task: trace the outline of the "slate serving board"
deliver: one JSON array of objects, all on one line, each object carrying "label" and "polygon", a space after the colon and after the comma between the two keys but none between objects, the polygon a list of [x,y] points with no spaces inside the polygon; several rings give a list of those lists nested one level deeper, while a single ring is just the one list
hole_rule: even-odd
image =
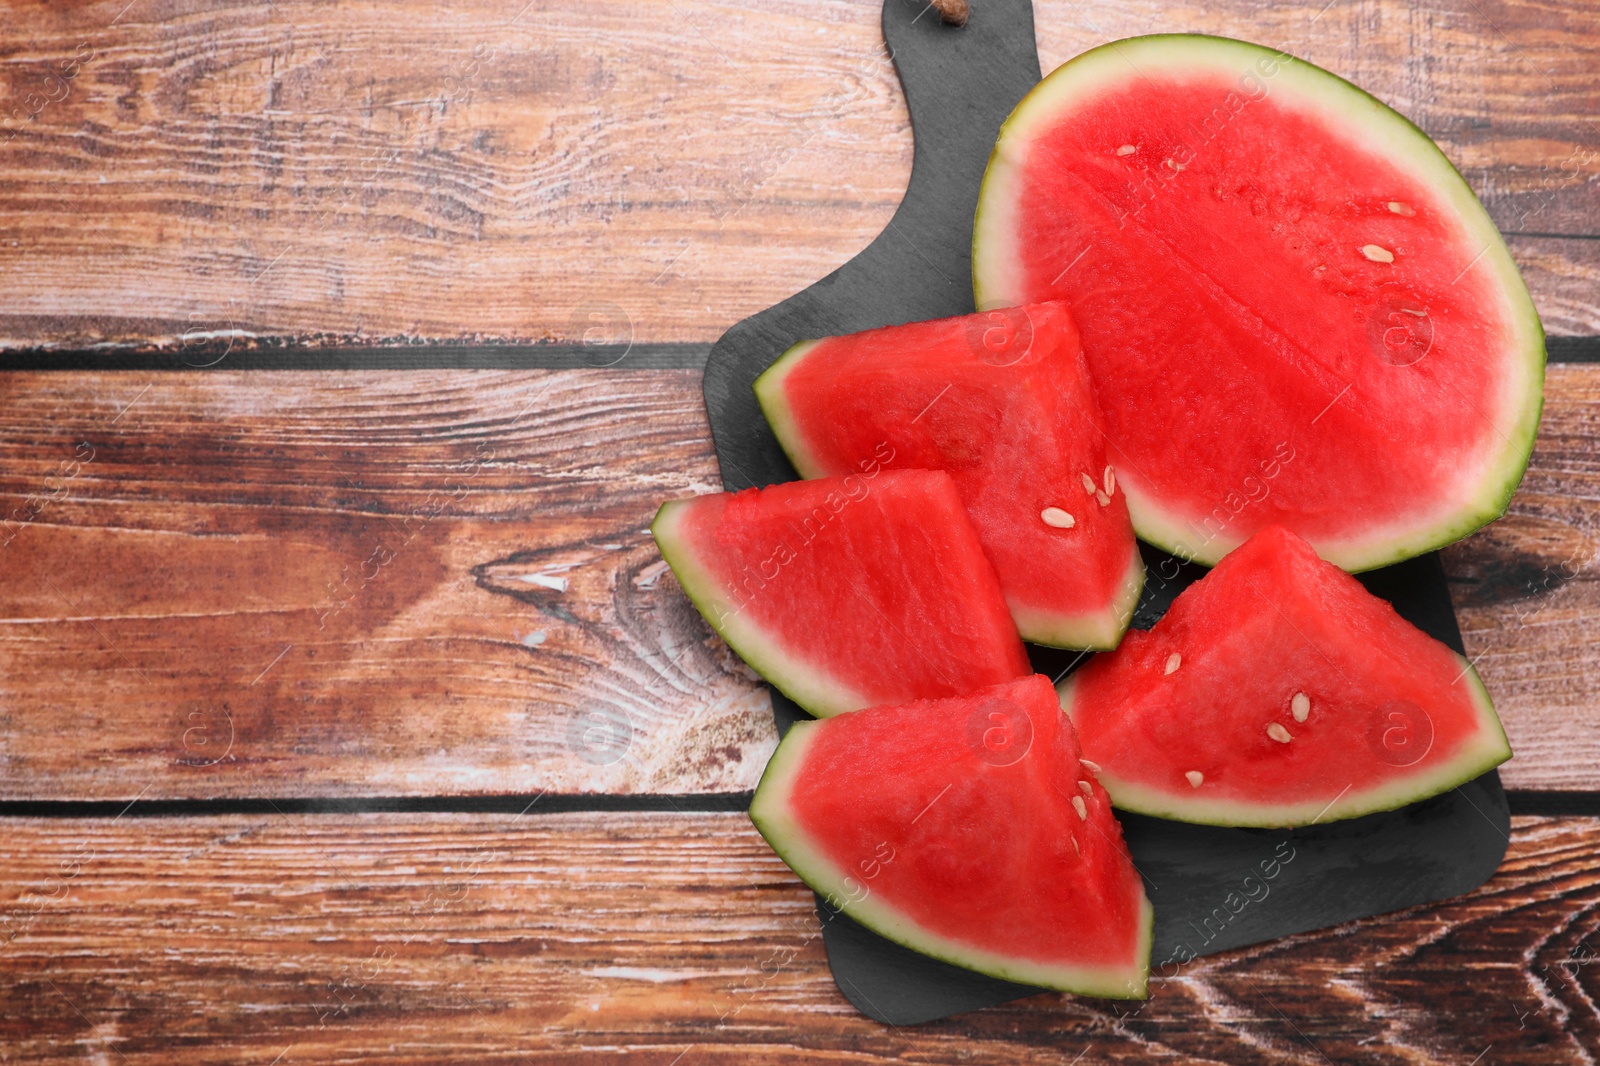
[{"label": "slate serving board", "polygon": [[[705,400],[725,486],[729,490],[793,480],[796,475],[764,421],[751,388],[755,378],[794,341],[975,311],[970,278],[971,224],[981,178],[1000,123],[1040,77],[1030,0],[981,0],[963,28],[947,27],[922,0],[886,0],[883,35],[905,90],[915,137],[913,169],[906,197],[883,232],[860,254],[811,287],[729,329],[711,351],[704,378]],[[1509,843],[1509,810],[1495,771],[1458,789],[1397,811],[1290,831],[1199,827],[1136,815],[1121,814],[1127,841],[1156,912],[1151,977],[1175,976],[1194,957],[1454,896],[1482,884],[1497,868]],[[1040,990],[983,976],[923,957],[878,936],[818,900],[818,912],[833,974],[846,999],[871,1018],[894,1025],[920,1023],[1034,994]],[[1363,582],[1410,621],[1460,651],[1463,646],[1438,556],[1430,555],[1362,576]],[[1175,595],[1205,571],[1144,546],[1149,578],[1133,624],[1146,628],[1159,618]],[[1036,669],[1054,678],[1077,665],[1078,654],[1030,646]],[[805,713],[773,689],[774,711],[780,733]]]}]

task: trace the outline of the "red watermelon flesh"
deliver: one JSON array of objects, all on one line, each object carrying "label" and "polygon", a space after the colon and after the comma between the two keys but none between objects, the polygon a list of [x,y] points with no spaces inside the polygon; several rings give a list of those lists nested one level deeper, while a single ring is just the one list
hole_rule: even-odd
[{"label": "red watermelon flesh", "polygon": [[1097,656],[1061,686],[1061,703],[1078,728],[1086,758],[1101,766],[1100,780],[1122,809],[1193,822],[1224,825],[1287,826],[1335,820],[1390,809],[1449,790],[1504,762],[1512,754],[1490,700],[1472,665],[1454,651],[1418,630],[1342,570],[1319,558],[1307,542],[1280,526],[1259,532],[1183,593],[1152,631],[1130,633],[1116,652]]},{"label": "red watermelon flesh", "polygon": [[1184,557],[1211,564],[1257,529],[1283,523],[1310,540],[1324,557],[1352,571],[1381,566],[1448,543],[1501,514],[1527,463],[1540,413],[1544,349],[1539,318],[1500,235],[1462,178],[1425,135],[1365,92],[1307,63],[1254,45],[1212,37],[1165,35],[1113,42],[1062,65],[1024,99],[1003,128],[985,177],[975,229],[974,274],[980,308],[1063,298],[1079,324],[1117,468],[1139,536]]},{"label": "red watermelon flesh", "polygon": [[949,962],[1008,980],[1102,997],[1145,997],[1153,915],[1105,793],[1080,763],[1078,746],[1047,678],[1036,675],[958,697],[879,707],[792,727],[769,764],[749,810],[753,821],[781,858],[835,908],[891,940]]},{"label": "red watermelon flesh", "polygon": [[869,462],[852,475],[670,501],[662,507],[651,529],[664,556],[697,608],[746,662],[812,714],[824,716],[881,703],[958,694],[1028,673],[1030,666],[989,563],[948,475],[939,471],[889,471]]},{"label": "red watermelon flesh", "polygon": [[992,562],[1021,636],[1036,643],[1075,648],[1114,648],[1132,616],[1145,577],[1123,496],[1106,455],[1104,437],[1074,323],[1063,304],[1044,304],[910,324],[795,344],[756,382],[756,393],[778,439],[803,477],[846,473],[876,456],[898,467],[942,468],[951,474]]}]

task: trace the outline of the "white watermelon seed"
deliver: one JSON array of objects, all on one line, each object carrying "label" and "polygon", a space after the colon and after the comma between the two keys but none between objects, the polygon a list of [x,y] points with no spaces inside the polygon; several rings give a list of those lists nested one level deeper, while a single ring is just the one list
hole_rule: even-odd
[{"label": "white watermelon seed", "polygon": [[1126,144],[1118,147],[1116,154],[1119,156],[1125,156],[1133,154],[1137,150],[1135,146],[1130,144]]},{"label": "white watermelon seed", "polygon": [[1381,246],[1369,244],[1361,249],[1363,255],[1370,261],[1386,263],[1394,262],[1394,254]]},{"label": "white watermelon seed", "polygon": [[1311,704],[1308,696],[1302,692],[1298,692],[1292,697],[1291,708],[1294,719],[1298,722],[1305,722],[1308,716]]},{"label": "white watermelon seed", "polygon": [[1072,514],[1062,509],[1054,507],[1048,507],[1041,512],[1040,517],[1045,524],[1055,528],[1070,529],[1075,525],[1075,520]]},{"label": "white watermelon seed", "polygon": [[1096,501],[1103,507],[1108,506],[1110,502],[1110,497],[1103,491],[1096,490],[1095,495]]},{"label": "white watermelon seed", "polygon": [[1080,817],[1081,820],[1087,820],[1088,814],[1087,807],[1082,796],[1074,796],[1071,800],[1073,807]]},{"label": "white watermelon seed", "polygon": [[1267,730],[1267,734],[1274,740],[1280,743],[1288,743],[1292,740],[1292,736],[1282,724],[1275,722],[1268,725]]},{"label": "white watermelon seed", "polygon": [[1391,201],[1387,205],[1389,211],[1398,215],[1409,217],[1415,215],[1415,211],[1413,207],[1405,202]]},{"label": "white watermelon seed", "polygon": [[1108,464],[1105,469],[1103,477],[1104,485],[1104,490],[1107,496],[1111,496],[1115,494],[1115,488],[1116,482],[1113,468]]},{"label": "white watermelon seed", "polygon": [[1076,853],[1081,857],[1081,848],[1078,843],[1075,837],[1071,837],[1074,847]]},{"label": "white watermelon seed", "polygon": [[1096,763],[1087,759],[1080,759],[1080,765],[1097,775],[1101,773],[1101,767]]},{"label": "white watermelon seed", "polygon": [[1185,776],[1191,786],[1198,789],[1205,779],[1203,773],[1191,770],[1185,773]]},{"label": "white watermelon seed", "polygon": [[1174,652],[1168,658],[1165,665],[1165,674],[1169,675],[1177,671],[1181,664],[1181,654]]},{"label": "white watermelon seed", "polygon": [[1081,477],[1086,493],[1092,496],[1096,491],[1096,487],[1094,481],[1087,473],[1082,473]]},{"label": "white watermelon seed", "polygon": [[1088,781],[1082,780],[1078,780],[1078,786],[1084,795],[1092,797],[1093,793],[1092,786]]}]

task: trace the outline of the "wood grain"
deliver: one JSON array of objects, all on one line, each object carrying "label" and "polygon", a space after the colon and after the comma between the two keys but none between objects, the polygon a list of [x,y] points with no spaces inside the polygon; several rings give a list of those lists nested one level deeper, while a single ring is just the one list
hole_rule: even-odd
[{"label": "wood grain", "polygon": [[1530,468],[1505,518],[1445,551],[1445,563],[1467,648],[1497,704],[1516,755],[1502,770],[1503,780],[1512,788],[1594,790],[1600,757],[1600,713],[1593,696],[1600,688],[1600,651],[1594,629],[1600,612],[1600,366],[1548,367],[1545,409]]},{"label": "wood grain", "polygon": [[1507,242],[1533,297],[1547,334],[1551,336],[1600,336],[1600,240],[1577,240],[1511,235]]},{"label": "wood grain", "polygon": [[0,794],[8,798],[164,796],[736,791],[752,787],[774,742],[768,700],[753,676],[711,633],[673,582],[646,528],[661,500],[714,489],[715,468],[694,371],[11,374],[0,376],[0,567]]},{"label": "wood grain", "polygon": [[[751,788],[774,741],[762,688],[694,614],[644,532],[658,501],[718,485],[694,371],[0,374],[0,799],[736,791]],[[873,239],[891,215],[909,176],[912,137],[872,0],[786,5],[675,0],[230,3],[213,0],[23,0],[0,33],[0,347],[175,348],[205,364],[244,348],[447,341],[701,342],[822,275]],[[1468,897],[1203,960],[1164,982],[1143,1009],[1052,994],[906,1031],[875,1026],[851,1010],[831,983],[807,893],[737,814],[546,814],[289,815],[5,820],[0,837],[0,1060],[24,1062],[729,1062],[1592,1063],[1599,1054],[1600,822],[1521,817],[1502,872]],[[1277,43],[1352,78],[1418,121],[1459,165],[1504,231],[1552,334],[1600,335],[1599,8],[1490,0],[1286,4],[1040,0],[1037,19],[1045,70],[1091,44],[1133,33],[1192,28]],[[1520,754],[1504,771],[1512,788],[1593,790],[1600,735],[1595,726],[1600,367],[1552,368],[1543,434],[1511,516],[1447,555],[1463,626]]]},{"label": "wood grain", "polygon": [[[67,5],[31,0],[13,6],[0,51],[0,274],[5,290],[0,347],[161,345],[210,352],[241,344],[577,339],[589,333],[656,341],[712,341],[729,325],[811,283],[866,245],[887,223],[910,175],[911,136],[899,85],[882,51],[877,0],[832,0],[776,6],[739,0],[559,0],[530,7],[475,0],[329,4],[311,0],[258,4],[176,0],[105,0]],[[1460,166],[1505,231],[1537,235],[1512,243],[1553,331],[1600,330],[1595,241],[1600,209],[1600,85],[1593,76],[1600,18],[1594,6],[1471,0],[1288,3],[1042,0],[1036,18],[1045,70],[1092,44],[1135,33],[1177,29],[1227,33],[1289,48],[1359,82],[1419,122]]]},{"label": "wood grain", "polygon": [[1517,819],[1509,859],[1486,887],[1456,899],[1203,959],[1158,982],[1144,1006],[1049,994],[919,1027],[890,1029],[857,1015],[836,990],[826,965],[811,897],[738,814],[558,814],[514,816],[279,816],[172,819],[10,820],[1,843],[0,1038],[11,1062],[503,1062],[621,1061],[644,1064],[919,1061],[949,1063],[1202,1061],[1253,1065],[1325,1062],[1466,1065],[1490,1047],[1494,1064],[1590,1062],[1600,1034],[1598,825],[1591,819]]},{"label": "wood grain", "polygon": [[[0,799],[89,799],[232,796],[741,791],[753,788],[774,741],[765,691],[693,611],[645,531],[661,500],[719,487],[695,371],[11,373],[0,377]],[[1502,772],[1514,789],[1590,789],[1600,754],[1595,562],[1600,526],[1600,366],[1551,367],[1544,428],[1511,516],[1446,554],[1463,629],[1519,754]]]}]

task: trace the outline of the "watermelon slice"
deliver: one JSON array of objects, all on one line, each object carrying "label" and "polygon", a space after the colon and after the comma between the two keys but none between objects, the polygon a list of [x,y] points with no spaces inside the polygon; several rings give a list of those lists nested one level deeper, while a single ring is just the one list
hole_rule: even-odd
[{"label": "watermelon slice", "polygon": [[1031,669],[995,578],[950,477],[941,471],[888,471],[868,460],[852,475],[670,501],[662,506],[651,529],[663,555],[701,613],[744,660],[806,710],[821,717],[881,703],[959,694],[1028,673]]},{"label": "watermelon slice", "polygon": [[1105,997],[1145,997],[1153,914],[1105,793],[1080,763],[1078,747],[1047,678],[1035,675],[960,697],[880,707],[792,727],[769,763],[750,808],[751,820],[781,858],[832,907],[891,940],[939,959],[1008,980]]},{"label": "watermelon slice", "polygon": [[1525,468],[1540,415],[1544,346],[1539,318],[1502,239],[1465,182],[1427,136],[1374,98],[1324,70],[1272,50],[1221,38],[1167,34],[1115,42],[1084,53],[1053,72],[1020,103],[1001,131],[983,183],[974,234],[974,279],[980,309],[1064,298],[1078,323],[1121,483],[1138,536],[1181,556],[1212,564],[1258,529],[1282,523],[1309,539],[1323,557],[1351,571],[1385,565],[1448,543],[1501,515]]},{"label": "watermelon slice", "polygon": [[788,456],[804,478],[846,473],[885,448],[897,466],[948,470],[974,522],[1023,639],[1072,648],[1115,648],[1134,611],[1145,574],[1116,475],[1106,461],[1104,439],[1074,323],[1063,304],[1043,304],[802,342],[791,348],[754,383],[761,406]]},{"label": "watermelon slice", "polygon": [[1331,821],[1394,808],[1449,790],[1509,759],[1511,751],[1487,693],[1470,662],[1409,624],[1342,570],[1320,559],[1307,542],[1281,526],[1259,532],[1183,593],[1151,632],[1131,632],[1116,652],[1096,657],[1061,686],[1061,703],[1078,728],[1085,756],[1101,767],[1099,778],[1120,808],[1185,821],[1220,825],[1288,826]]}]

